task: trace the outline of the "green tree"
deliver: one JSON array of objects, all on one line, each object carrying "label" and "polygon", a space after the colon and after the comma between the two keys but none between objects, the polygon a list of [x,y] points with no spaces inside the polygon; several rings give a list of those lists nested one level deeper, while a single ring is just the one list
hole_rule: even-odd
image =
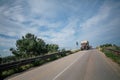
[{"label": "green tree", "polygon": [[15,48],[10,48],[10,50],[14,56],[15,55],[18,59],[20,56],[20,55],[17,50],[13,49]]},{"label": "green tree", "polygon": [[12,48],[10,48],[10,52],[11,50],[12,52],[15,56],[23,57],[27,57],[31,56],[35,55],[33,56],[40,55],[40,53],[44,52],[43,51],[44,46],[45,48],[45,42],[41,39],[37,39],[37,37],[30,33],[28,33],[24,36],[21,37],[23,38],[16,41],[16,45],[17,49],[16,50]]},{"label": "green tree", "polygon": [[11,50],[12,52],[15,56],[22,58],[20,57],[24,58],[22,57],[27,57],[34,56],[43,55],[49,52],[54,52],[58,51],[59,46],[56,44],[47,44],[43,41],[45,40],[43,40],[39,38],[38,38],[32,34],[30,33],[28,33],[24,36],[21,37],[23,38],[16,41],[16,46],[17,48],[16,49],[12,48],[10,48],[10,52]]},{"label": "green tree", "polygon": [[78,46],[78,42],[76,42],[77,47]]},{"label": "green tree", "polygon": [[36,48],[37,54],[42,55],[46,53],[47,53],[46,44],[47,43],[43,42],[45,41],[39,38],[37,40],[37,44]]},{"label": "green tree", "polygon": [[60,47],[56,44],[47,44],[46,47],[48,52],[57,52],[59,48]]},{"label": "green tree", "polygon": [[36,40],[37,36],[36,38],[33,34],[30,33],[28,33],[24,36],[21,37],[23,38],[16,41],[17,53],[23,55],[21,56],[25,56],[26,53],[28,56],[35,55],[36,47]]},{"label": "green tree", "polygon": [[2,62],[2,58],[0,54],[0,65]]}]

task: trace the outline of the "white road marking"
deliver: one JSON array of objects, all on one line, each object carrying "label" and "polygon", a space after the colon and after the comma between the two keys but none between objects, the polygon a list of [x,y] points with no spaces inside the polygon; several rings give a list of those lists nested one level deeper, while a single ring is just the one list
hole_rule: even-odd
[{"label": "white road marking", "polygon": [[84,53],[80,53],[82,54],[76,59],[68,66],[62,71],[53,78],[53,80],[55,80],[63,73],[69,68],[81,57],[82,57]]}]

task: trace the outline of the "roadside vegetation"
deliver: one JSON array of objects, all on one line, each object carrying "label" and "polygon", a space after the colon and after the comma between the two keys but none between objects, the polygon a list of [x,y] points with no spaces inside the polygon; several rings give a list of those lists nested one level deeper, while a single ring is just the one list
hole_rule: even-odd
[{"label": "roadside vegetation", "polygon": [[48,58],[46,59],[48,60],[44,60],[38,59],[33,62],[29,64],[24,64],[26,65],[16,67],[16,68],[3,71],[0,73],[0,77],[3,78],[4,78],[13,74],[27,70],[32,67],[38,66],[46,63],[60,58],[68,55],[79,51],[80,50],[76,50],[72,51],[68,50],[66,51],[64,48],[60,50],[58,45],[56,44],[50,44],[44,43],[46,42],[42,39],[41,38],[37,38],[34,34],[28,33],[24,36],[22,36],[22,38],[17,40],[16,43],[16,48],[10,48],[11,53],[12,51],[13,56],[1,57],[0,58],[0,64],[5,64],[13,62],[22,60],[29,59],[41,56],[44,56],[49,54],[60,53],[60,55],[56,55],[52,57]]},{"label": "roadside vegetation", "polygon": [[13,56],[10,56],[2,58],[2,62],[0,63],[5,63],[19,60],[24,59],[30,58],[38,56],[41,56],[49,53],[58,52],[59,50],[59,46],[56,44],[48,44],[44,42],[46,41],[42,40],[44,39],[38,38],[34,34],[28,33],[24,36],[22,36],[22,38],[17,40],[16,43],[16,49],[14,48],[10,48],[11,53],[12,51]]},{"label": "roadside vegetation", "polygon": [[106,56],[110,58],[114,61],[120,65],[120,46],[118,46],[114,44],[104,44],[99,46],[99,50],[103,52],[103,54],[104,52]]}]

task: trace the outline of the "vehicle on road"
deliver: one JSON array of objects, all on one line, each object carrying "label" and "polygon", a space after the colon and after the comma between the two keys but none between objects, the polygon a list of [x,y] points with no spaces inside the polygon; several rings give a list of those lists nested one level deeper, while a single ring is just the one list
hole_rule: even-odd
[{"label": "vehicle on road", "polygon": [[90,49],[89,42],[90,41],[85,40],[83,41],[81,41],[81,45],[80,49],[82,50],[86,50]]}]

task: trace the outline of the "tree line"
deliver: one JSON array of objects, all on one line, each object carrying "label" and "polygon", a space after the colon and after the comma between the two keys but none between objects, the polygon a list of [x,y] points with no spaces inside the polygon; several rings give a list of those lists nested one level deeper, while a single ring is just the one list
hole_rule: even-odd
[{"label": "tree line", "polygon": [[57,52],[59,48],[60,47],[56,44],[47,44],[43,39],[39,38],[33,34],[29,33],[28,33],[24,36],[22,36],[22,38],[17,40],[16,43],[16,49],[14,48],[10,48],[10,50],[12,53],[14,55],[19,58],[30,57],[34,56],[38,56],[46,54],[50,52]]}]

